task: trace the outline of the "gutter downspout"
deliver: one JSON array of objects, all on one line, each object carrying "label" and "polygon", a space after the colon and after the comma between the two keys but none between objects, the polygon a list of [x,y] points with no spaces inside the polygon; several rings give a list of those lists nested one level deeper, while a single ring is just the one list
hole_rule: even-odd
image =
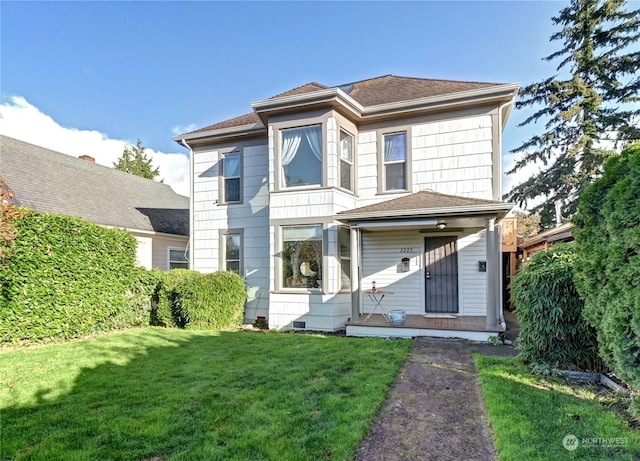
[{"label": "gutter downspout", "polygon": [[[190,248],[193,241],[194,231],[194,180],[193,176],[194,168],[194,154],[192,149],[187,143],[183,138],[180,143],[189,150],[190,162],[190,199],[189,222],[189,240],[186,248]],[[189,265],[189,269],[194,270],[194,255],[192,250],[189,258],[188,259]]]}]

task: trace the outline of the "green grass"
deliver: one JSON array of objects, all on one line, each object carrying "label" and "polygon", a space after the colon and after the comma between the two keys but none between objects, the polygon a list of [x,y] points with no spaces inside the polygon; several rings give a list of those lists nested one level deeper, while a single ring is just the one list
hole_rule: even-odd
[{"label": "green grass", "polygon": [[190,460],[287,460],[352,459],[406,356],[411,342],[309,335],[190,331],[143,328],[68,343],[0,352],[0,458],[21,460]]},{"label": "green grass", "polygon": [[[609,393],[604,394],[598,386],[572,385],[561,379],[545,379],[533,376],[518,358],[500,358],[474,355],[476,366],[479,371],[482,390],[499,455],[501,461],[540,460],[627,460],[640,459],[640,432],[630,427],[611,407],[616,405],[617,398]],[[568,434],[578,438],[578,447],[572,451],[565,450],[563,440]],[[619,438],[616,442],[601,440],[600,446],[595,439],[604,439]]]}]

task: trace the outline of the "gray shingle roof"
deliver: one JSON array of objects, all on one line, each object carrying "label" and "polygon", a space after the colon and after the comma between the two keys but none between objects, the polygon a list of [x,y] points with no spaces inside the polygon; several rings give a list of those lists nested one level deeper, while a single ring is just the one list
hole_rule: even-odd
[{"label": "gray shingle roof", "polygon": [[176,194],[170,186],[67,155],[5,136],[0,136],[0,176],[4,176],[14,193],[14,203],[34,210],[80,217],[102,225],[188,236],[189,219],[189,198]]},{"label": "gray shingle roof", "polygon": [[412,194],[366,206],[344,211],[338,213],[338,218],[344,216],[353,219],[372,216],[382,218],[390,216],[397,217],[419,214],[437,215],[441,212],[455,212],[456,208],[463,212],[467,212],[471,210],[510,209],[512,205],[504,202],[444,194],[428,190],[424,190]]},{"label": "gray shingle roof", "polygon": [[[312,92],[330,88],[340,88],[364,107],[450,94],[501,85],[500,83],[458,81],[404,77],[392,75],[387,75],[378,77],[330,87],[314,82],[303,85],[277,95],[269,99]],[[255,113],[250,113],[201,128],[186,134],[196,133],[257,123],[262,123],[260,117]]]}]

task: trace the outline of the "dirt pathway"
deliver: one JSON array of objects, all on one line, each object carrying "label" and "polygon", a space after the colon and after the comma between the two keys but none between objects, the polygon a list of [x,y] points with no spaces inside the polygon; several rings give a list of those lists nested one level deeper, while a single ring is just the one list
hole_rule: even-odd
[{"label": "dirt pathway", "polygon": [[357,461],[466,460],[488,461],[497,459],[471,353],[473,347],[479,347],[467,341],[429,338],[417,338],[397,382],[390,392],[384,405],[376,419],[369,435],[359,450]]}]

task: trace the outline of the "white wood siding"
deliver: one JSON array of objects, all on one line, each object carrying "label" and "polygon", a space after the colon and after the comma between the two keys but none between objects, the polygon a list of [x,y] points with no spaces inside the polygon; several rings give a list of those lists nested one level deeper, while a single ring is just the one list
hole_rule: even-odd
[{"label": "white wood siding", "polygon": [[[424,235],[414,231],[386,231],[382,232],[363,232],[362,237],[362,290],[369,290],[374,280],[378,290],[390,291],[394,293],[385,297],[382,304],[386,310],[399,309],[406,310],[407,314],[420,315],[425,313],[424,302],[424,283],[422,279],[424,263]],[[363,295],[362,312],[367,313],[373,309],[374,305],[367,295]],[[404,256],[410,258],[410,272],[400,272],[401,260]]]},{"label": "white wood siding", "polygon": [[[386,309],[401,309],[412,315],[423,315],[425,311],[424,282],[424,239],[429,234],[421,234],[416,231],[383,231],[379,232],[363,232],[362,237],[362,290],[369,290],[375,280],[377,289],[395,293],[384,298],[383,305]],[[457,242],[459,275],[458,280],[459,315],[482,316],[486,315],[486,273],[478,271],[478,261],[486,261],[485,231],[470,230],[458,236]],[[373,309],[374,305],[367,295],[362,296],[362,313],[368,313]],[[400,270],[401,260],[404,256],[410,258],[410,269],[407,273]]]},{"label": "white wood siding", "polygon": [[[193,240],[192,247],[193,268],[202,272],[219,270],[220,253],[219,229],[243,229],[244,268],[250,296],[246,312],[247,320],[260,316],[268,317],[271,328],[290,329],[294,321],[305,321],[307,329],[332,331],[343,326],[351,314],[349,294],[339,293],[339,268],[336,224],[327,220],[339,212],[398,197],[405,194],[378,194],[379,131],[390,127],[381,124],[364,126],[358,132],[353,124],[335,112],[310,114],[322,118],[325,147],[325,187],[276,191],[277,128],[295,115],[288,115],[269,128],[263,145],[242,148],[243,168],[243,204],[219,206],[219,151],[212,147],[208,149],[199,148],[194,155]],[[492,151],[497,144],[493,137],[492,116],[487,112],[451,113],[438,120],[433,114],[397,127],[411,133],[411,192],[430,189],[443,193],[486,199],[492,199]],[[383,301],[386,308],[403,308],[410,314],[424,314],[424,234],[413,231],[363,233],[362,289],[368,289],[374,279],[379,289],[387,289],[396,293]],[[324,223],[326,235],[323,265],[325,294],[296,294],[277,292],[276,275],[280,268],[275,257],[279,225]],[[478,261],[486,260],[485,232],[476,229],[465,231],[458,239],[460,315],[486,315],[486,274],[478,272]],[[354,134],[356,139],[355,181],[357,185],[356,196],[339,189],[339,135],[341,126]],[[399,272],[402,257],[410,257],[410,272]],[[361,303],[363,312],[368,312],[373,306],[365,295]],[[410,253],[401,253],[401,248],[411,248]]]},{"label": "white wood siding", "polygon": [[155,268],[164,271],[169,271],[168,247],[177,248],[187,248],[188,237],[151,234],[147,233],[131,231],[131,234],[136,238],[137,242],[136,260],[137,264],[149,269]]},{"label": "white wood siding", "polygon": [[135,239],[137,244],[136,249],[136,265],[143,267],[148,270],[152,270],[152,255],[153,245],[152,238],[147,235],[142,235],[131,232]]},{"label": "white wood siding", "polygon": [[245,312],[246,319],[252,321],[258,316],[268,317],[269,276],[270,256],[268,241],[269,226],[268,221],[269,208],[268,181],[268,150],[266,145],[242,147],[243,173],[242,177],[243,203],[231,205],[218,205],[219,163],[219,152],[216,150],[196,152],[194,160],[194,221],[193,268],[204,273],[219,270],[220,253],[219,230],[243,229],[243,256],[244,276],[248,286],[249,298]]},{"label": "white wood siding", "polygon": [[218,230],[220,225],[224,223],[224,210],[217,206],[218,194],[218,180],[219,170],[217,150],[194,151],[194,168],[193,175],[194,187],[193,206],[191,211],[193,215],[193,238],[192,247],[193,269],[205,273],[218,270],[219,259],[218,254]]},{"label": "white wood siding", "polygon": [[486,272],[480,272],[478,265],[479,261],[486,261],[486,230],[481,230],[476,233],[472,233],[459,238],[458,241],[459,263],[459,292],[460,314],[468,316],[486,316]]},{"label": "white wood siding", "polygon": [[[411,134],[412,192],[428,189],[447,194],[486,199],[492,199],[492,115],[477,115],[463,118],[414,124],[410,128]],[[358,207],[394,198],[396,194],[378,194],[378,165],[379,151],[382,147],[377,145],[377,130],[365,130],[358,133]]]},{"label": "white wood siding", "polygon": [[152,263],[153,267],[162,270],[169,270],[169,248],[186,249],[188,242],[188,237],[172,237],[161,235],[153,237]]},{"label": "white wood siding", "polygon": [[431,189],[441,193],[487,199],[492,199],[492,119],[490,115],[482,115],[467,118],[415,125],[412,129],[412,143],[413,187],[414,191]]},{"label": "white wood siding", "polygon": [[320,331],[334,331],[344,326],[351,313],[351,295],[347,293],[330,295],[310,294],[272,293],[269,308],[269,327],[281,330],[294,329],[293,322],[305,322],[305,329]]}]

